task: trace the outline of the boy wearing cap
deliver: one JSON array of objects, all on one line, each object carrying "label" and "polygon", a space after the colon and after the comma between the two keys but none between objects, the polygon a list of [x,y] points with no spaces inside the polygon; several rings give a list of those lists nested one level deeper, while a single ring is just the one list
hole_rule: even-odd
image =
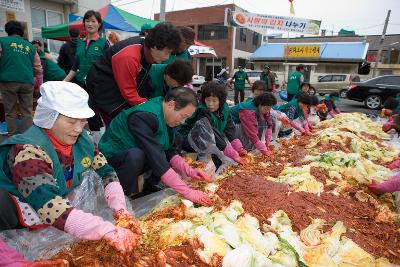
[{"label": "boy wearing cap", "polygon": [[271,92],[275,92],[276,91],[275,78],[274,74],[270,71],[270,65],[269,67],[266,63],[264,66],[264,68],[260,76],[260,80],[264,82],[266,86],[267,91]]},{"label": "boy wearing cap", "polygon": [[167,60],[164,61],[163,64],[167,64],[171,63],[177,59],[179,59],[191,62],[192,60],[190,54],[188,50],[190,46],[194,44],[195,38],[195,32],[192,28],[184,26],[178,26],[176,27],[179,33],[180,37],[180,44],[179,48],[173,51],[172,52]]},{"label": "boy wearing cap", "polygon": [[94,240],[104,239],[111,245],[122,251],[128,251],[132,249],[136,242],[138,236],[129,230],[115,226],[110,222],[105,221],[101,218],[73,207],[68,199],[69,193],[79,186],[82,181],[82,174],[91,168],[101,177],[105,188],[105,197],[109,207],[119,216],[132,217],[126,210],[126,205],[124,195],[116,173],[83,130],[87,119],[95,115],[88,105],[88,94],[80,86],[67,82],[56,81],[44,83],[40,89],[41,94],[33,121],[35,123],[23,134],[13,136],[0,145],[0,203],[0,230],[5,230],[25,227],[33,229],[43,228],[50,225],[81,239]]},{"label": "boy wearing cap", "polygon": [[[243,69],[243,66],[239,66],[239,70],[235,72],[232,78],[231,77],[230,86],[233,81],[234,85],[234,102],[236,106],[239,103],[244,101],[245,91],[245,83],[246,79],[251,88],[252,85],[247,74]],[[240,102],[239,99],[239,94],[240,96]]]}]

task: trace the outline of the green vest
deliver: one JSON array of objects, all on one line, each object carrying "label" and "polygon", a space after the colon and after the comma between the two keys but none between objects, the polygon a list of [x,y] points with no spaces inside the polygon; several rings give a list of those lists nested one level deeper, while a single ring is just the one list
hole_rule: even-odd
[{"label": "green vest", "polygon": [[168,133],[168,129],[164,118],[163,109],[163,97],[156,97],[158,98],[153,98],[142,104],[130,108],[124,111],[114,118],[99,142],[99,146],[100,150],[105,156],[108,159],[121,152],[138,146],[137,145],[134,137],[131,133],[128,126],[127,121],[130,115],[136,112],[146,112],[154,114],[158,119],[159,125],[155,137],[164,150],[168,150],[173,143]]},{"label": "green vest", "polygon": [[288,78],[287,89],[287,93],[290,94],[297,94],[299,93],[301,89],[300,89],[302,73],[296,71],[292,73],[291,73]]},{"label": "green vest", "polygon": [[[74,170],[72,183],[70,187],[67,187],[62,167],[57,154],[50,140],[44,130],[34,125],[33,125],[23,134],[12,136],[0,145],[0,162],[1,166],[0,171],[0,188],[7,190],[11,194],[16,196],[26,203],[32,203],[36,206],[41,206],[46,203],[42,203],[44,198],[36,199],[24,198],[19,192],[16,187],[12,182],[12,174],[7,161],[8,154],[12,146],[16,144],[28,144],[38,146],[45,151],[52,161],[53,169],[53,176],[57,182],[58,188],[58,192],[56,194],[64,197],[81,183],[82,179],[82,173],[91,167],[94,157],[94,145],[85,131],[80,135],[77,141],[73,146],[72,149],[74,157]],[[49,185],[43,184],[42,187],[46,187]]]},{"label": "green vest", "polygon": [[246,102],[242,102],[234,106],[230,109],[230,112],[232,116],[234,123],[239,124],[241,123],[239,117],[239,111],[242,110],[251,110],[255,111],[257,116],[257,120],[261,119],[260,118],[260,114],[258,108],[255,106],[253,101],[250,101]]},{"label": "green vest", "polygon": [[153,88],[153,92],[150,97],[151,98],[162,96],[163,97],[165,96],[168,90],[165,85],[164,78],[165,69],[167,65],[165,64],[152,64],[150,69],[149,74]]},{"label": "green vest", "polygon": [[45,61],[46,67],[42,66],[43,68],[44,73],[43,76],[43,82],[52,81],[61,81],[65,78],[66,74],[64,70],[59,67],[55,62],[51,60],[46,58],[44,53],[40,53],[40,58]]},{"label": "green vest", "polygon": [[233,77],[234,79],[234,89],[237,90],[244,90],[245,88],[245,82],[247,78],[247,73],[243,71],[239,71],[235,72],[235,73]]},{"label": "green vest", "polygon": [[89,70],[93,64],[99,57],[103,55],[104,50],[106,42],[106,39],[102,38],[99,38],[95,41],[91,41],[89,46],[86,50],[86,41],[81,40],[77,41],[76,56],[78,59],[79,64],[77,72],[75,78],[81,86],[85,85],[86,76]]},{"label": "green vest", "polygon": [[[222,110],[223,119],[222,121],[216,116],[214,112],[210,112],[211,114],[211,122],[213,127],[217,128],[220,132],[224,132],[228,120],[229,112],[229,108],[227,104],[228,103],[224,103]],[[207,109],[207,107],[200,103],[199,108]]]},{"label": "green vest", "polygon": [[287,109],[292,106],[294,106],[296,107],[296,111],[295,115],[293,119],[296,119],[301,116],[305,117],[304,116],[303,110],[300,107],[296,98],[294,98],[289,102],[279,107],[279,110],[283,112]]},{"label": "green vest", "polygon": [[267,87],[268,87],[269,81],[269,75],[263,72],[262,72],[260,76],[260,80],[264,82]]},{"label": "green vest", "polygon": [[2,51],[0,59],[0,82],[12,82],[28,84],[34,84],[34,60],[36,52],[35,47],[26,41],[22,38],[18,36],[10,36],[6,37],[0,37],[0,44],[2,48]]},{"label": "green vest", "polygon": [[177,59],[180,59],[191,62],[192,60],[189,52],[187,51],[189,50],[185,50],[185,51],[179,54],[175,55],[171,53],[168,59],[161,63],[167,65],[173,62]]}]

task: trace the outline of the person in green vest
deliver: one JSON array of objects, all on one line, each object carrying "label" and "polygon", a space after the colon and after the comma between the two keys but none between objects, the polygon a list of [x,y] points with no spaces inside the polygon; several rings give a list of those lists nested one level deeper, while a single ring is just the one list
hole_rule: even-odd
[{"label": "person in green vest", "polygon": [[33,124],[24,134],[12,136],[0,145],[0,199],[1,203],[0,212],[0,230],[5,230],[26,227],[32,229],[37,229],[49,226],[53,226],[78,238],[88,240],[104,240],[110,245],[123,252],[131,251],[135,245],[139,235],[128,229],[119,227],[92,214],[81,210],[73,206],[73,197],[79,188],[86,174],[94,171],[101,177],[104,188],[105,199],[117,219],[122,218],[131,220],[136,223],[133,217],[127,210],[123,190],[113,169],[95,146],[84,129],[87,119],[95,114],[88,106],[88,94],[76,84],[60,81],[45,82],[40,89],[41,96],[33,120]]},{"label": "person in green vest", "polygon": [[190,54],[188,50],[190,46],[194,44],[195,38],[195,32],[191,27],[181,26],[177,26],[176,28],[180,34],[181,40],[179,48],[171,53],[168,59],[163,62],[163,64],[167,64],[172,63],[175,59],[180,59],[191,62],[192,60]]},{"label": "person in green vest", "polygon": [[150,98],[161,96],[165,96],[168,91],[173,88],[182,87],[192,81],[193,73],[193,69],[190,63],[180,59],[178,59],[167,65],[165,64],[152,64],[150,69],[149,74],[151,80],[151,84],[153,91]]},{"label": "person in green vest", "polygon": [[[234,87],[234,101],[235,105],[239,103],[244,101],[245,93],[245,81],[247,80],[248,83],[251,87],[252,85],[247,74],[243,69],[243,66],[239,66],[239,70],[235,72],[229,83],[230,87],[233,81]],[[240,101],[239,98],[239,93],[240,95]]]},{"label": "person in green vest", "polygon": [[268,92],[274,92],[276,91],[275,76],[270,70],[270,66],[266,64],[265,64],[263,68],[263,70],[260,76],[260,80],[264,82],[266,86]]},{"label": "person in green vest", "polygon": [[289,75],[287,85],[287,89],[288,101],[291,101],[295,95],[299,94],[301,91],[301,85],[304,81],[304,75],[303,77],[304,72],[304,68],[305,68],[303,64],[299,64],[296,68],[296,71],[293,72]]},{"label": "person in green vest", "polygon": [[177,133],[174,129],[193,114],[197,105],[196,95],[192,90],[183,87],[168,91],[165,97],[158,97],[150,99],[144,103],[125,110],[115,117],[100,140],[99,146],[100,150],[106,157],[117,173],[126,195],[134,197],[139,193],[139,176],[151,170],[153,178],[145,179],[143,186],[144,193],[152,186],[157,185],[160,180],[167,186],[173,189],[185,198],[202,205],[210,205],[211,201],[205,193],[190,188],[180,177],[177,172],[185,176],[208,182],[213,180],[203,170],[191,168],[178,153]]},{"label": "person in green vest", "polygon": [[[91,67],[104,52],[108,47],[107,40],[99,35],[102,29],[103,24],[101,16],[99,12],[93,10],[89,10],[84,14],[83,21],[84,27],[87,33],[85,40],[79,40],[77,44],[75,62],[71,70],[64,79],[64,81],[72,81],[74,78],[80,86],[86,89],[86,77]],[[93,132],[94,135],[98,135],[100,130],[103,126],[103,122],[96,111],[95,117],[88,119],[89,129]],[[91,95],[89,101],[89,105],[93,109],[95,109]]]},{"label": "person in green vest", "polygon": [[241,156],[245,156],[247,153],[239,139],[236,138],[236,130],[227,103],[226,104],[227,93],[224,86],[216,82],[209,82],[202,87],[200,104],[197,107],[196,111],[192,117],[185,121],[185,122],[179,130],[179,132],[183,139],[183,149],[189,151],[194,151],[187,140],[188,134],[195,124],[198,121],[204,118],[207,118],[211,125],[214,133],[216,146],[228,157],[242,165],[244,162]]},{"label": "person in green vest", "polygon": [[[255,148],[261,152],[265,156],[271,156],[272,152],[269,150],[269,146],[272,136],[272,118],[270,112],[272,108],[277,102],[277,100],[273,94],[269,92],[266,92],[256,97],[251,101],[239,103],[231,108],[230,111],[232,118],[236,125],[237,129],[237,135],[241,142],[242,142],[246,149],[251,150]],[[263,130],[260,135],[259,128],[262,124],[264,122]],[[265,142],[261,139],[264,132],[265,134]]]},{"label": "person in green vest", "polygon": [[36,50],[40,57],[43,70],[43,80],[44,82],[51,81],[61,81],[65,78],[66,74],[64,70],[58,65],[53,61],[46,58],[44,53],[42,49],[42,44],[39,40],[35,40],[31,42],[32,44],[36,49]]},{"label": "person in green vest", "polygon": [[17,21],[10,21],[5,24],[5,30],[8,35],[7,37],[0,37],[0,91],[2,98],[4,107],[5,117],[8,129],[8,135],[11,136],[17,132],[17,103],[19,103],[19,110],[21,114],[21,125],[19,130],[23,132],[31,126],[32,122],[33,98],[33,92],[34,86],[39,87],[43,81],[42,68],[39,56],[36,52],[35,48],[27,41],[23,39],[24,32],[22,24]]},{"label": "person in green vest", "polygon": [[280,106],[278,110],[286,114],[289,120],[292,127],[297,130],[302,134],[307,135],[311,135],[311,133],[307,119],[308,111],[312,102],[311,96],[306,93],[301,93],[287,103]]},{"label": "person in green vest", "polygon": [[253,82],[252,86],[251,91],[252,89],[252,95],[246,99],[246,102],[250,102],[254,100],[254,98],[266,92],[267,92],[266,84],[262,81],[260,80]]}]

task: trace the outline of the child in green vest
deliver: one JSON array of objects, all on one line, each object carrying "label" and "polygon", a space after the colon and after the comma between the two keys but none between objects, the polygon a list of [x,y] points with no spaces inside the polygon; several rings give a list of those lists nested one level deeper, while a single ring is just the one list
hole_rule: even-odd
[{"label": "child in green vest", "polygon": [[[251,101],[238,104],[231,108],[230,110],[233,120],[236,124],[238,137],[247,149],[256,149],[266,156],[271,156],[272,152],[269,150],[269,146],[272,136],[272,129],[273,123],[271,113],[272,106],[276,105],[277,101],[274,95],[269,91],[258,96]],[[262,133],[265,133],[265,142],[261,141],[262,137],[260,134],[259,127],[264,124]]]},{"label": "child in green vest", "polygon": [[311,96],[305,93],[301,93],[295,98],[285,104],[280,106],[279,109],[281,112],[285,113],[290,121],[290,125],[301,133],[307,135],[311,135],[309,124],[307,118],[308,110],[311,104]]},{"label": "child in green vest", "polygon": [[164,97],[168,91],[168,90],[173,88],[182,87],[192,81],[193,73],[193,69],[190,62],[178,59],[167,65],[165,64],[152,64],[150,70],[149,75],[151,80],[151,84],[153,92],[150,98],[161,96]]},{"label": "child in green vest", "polygon": [[177,59],[185,60],[186,61],[191,62],[192,60],[190,54],[188,50],[191,45],[194,45],[195,41],[195,32],[192,27],[182,26],[177,26],[176,29],[178,30],[180,37],[180,44],[179,48],[173,51],[172,52],[167,60],[164,61],[163,64],[168,64],[173,62]]},{"label": "child in green vest", "polygon": [[40,88],[41,98],[39,99],[32,126],[24,134],[12,136],[0,145],[0,198],[2,202],[0,208],[0,230],[5,230],[26,227],[35,229],[52,226],[81,239],[92,240],[104,239],[110,245],[123,252],[131,251],[135,245],[139,235],[127,229],[119,227],[97,216],[74,207],[70,201],[74,198],[75,189],[79,189],[85,174],[89,171],[94,171],[101,177],[104,188],[104,194],[108,205],[115,213],[116,218],[134,219],[127,211],[124,194],[115,171],[107,162],[105,158],[94,145],[84,129],[87,119],[95,114],[88,106],[88,95],[82,88],[75,84],[66,82],[56,81],[44,83]]},{"label": "child in green vest", "polygon": [[339,101],[339,93],[335,92],[324,98],[321,102],[321,104],[325,104],[326,108],[326,112],[320,111],[318,114],[321,120],[326,120],[328,117],[329,114],[333,119],[337,114],[339,114],[341,113],[339,108],[336,106],[335,102]]},{"label": "child in green vest", "polygon": [[227,103],[226,104],[227,93],[223,85],[216,82],[209,82],[202,87],[200,104],[197,107],[195,114],[185,122],[180,131],[184,140],[183,148],[189,151],[193,151],[193,150],[187,140],[187,135],[197,121],[203,118],[207,118],[212,127],[214,136],[215,136],[216,146],[228,157],[241,164],[243,164],[243,159],[240,157],[246,155],[246,151],[239,139],[236,138],[236,130]]},{"label": "child in green vest", "polygon": [[[239,103],[244,101],[245,93],[245,82],[247,81],[250,86],[252,86],[252,85],[246,72],[244,71],[243,66],[239,66],[239,71],[235,72],[229,83],[230,87],[233,81],[234,85],[234,101],[235,105]],[[240,101],[239,98],[239,94],[240,96]]]},{"label": "child in green vest", "polygon": [[39,40],[35,40],[31,42],[32,44],[36,49],[40,57],[42,65],[43,71],[43,80],[44,82],[51,81],[61,81],[65,78],[66,74],[64,70],[60,67],[53,61],[47,58],[46,58],[45,54],[42,49],[42,44]]}]

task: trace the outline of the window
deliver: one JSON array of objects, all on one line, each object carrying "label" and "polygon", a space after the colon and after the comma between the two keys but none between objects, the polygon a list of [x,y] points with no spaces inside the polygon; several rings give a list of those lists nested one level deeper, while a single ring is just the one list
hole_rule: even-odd
[{"label": "window", "polygon": [[325,75],[327,76],[323,76],[319,81],[320,82],[330,82],[332,79],[332,75]]},{"label": "window", "polygon": [[246,41],[247,29],[243,28],[240,28],[240,41],[245,43]]},{"label": "window", "polygon": [[258,46],[259,40],[259,36],[261,35],[257,34],[259,33],[253,32],[253,38],[252,43],[254,46]]},{"label": "window", "polygon": [[216,40],[227,39],[228,33],[228,28],[222,25],[216,24],[210,24],[208,25],[200,25],[198,28],[198,39],[201,40]]},{"label": "window", "polygon": [[32,20],[32,24],[33,40],[39,40],[43,42],[47,42],[48,47],[49,51],[53,52],[58,53],[63,42],[54,40],[44,40],[41,36],[41,28],[43,27],[56,25],[64,23],[63,14],[59,12],[42,9],[36,8],[31,8]]},{"label": "window", "polygon": [[345,81],[346,76],[344,75],[333,75],[332,78],[332,82]]},{"label": "window", "polygon": [[250,71],[248,72],[247,73],[248,77],[260,77],[261,73],[262,72],[256,71]]},{"label": "window", "polygon": [[377,84],[381,84],[392,85],[400,86],[400,77],[390,76],[389,77],[385,77],[381,78]]}]

